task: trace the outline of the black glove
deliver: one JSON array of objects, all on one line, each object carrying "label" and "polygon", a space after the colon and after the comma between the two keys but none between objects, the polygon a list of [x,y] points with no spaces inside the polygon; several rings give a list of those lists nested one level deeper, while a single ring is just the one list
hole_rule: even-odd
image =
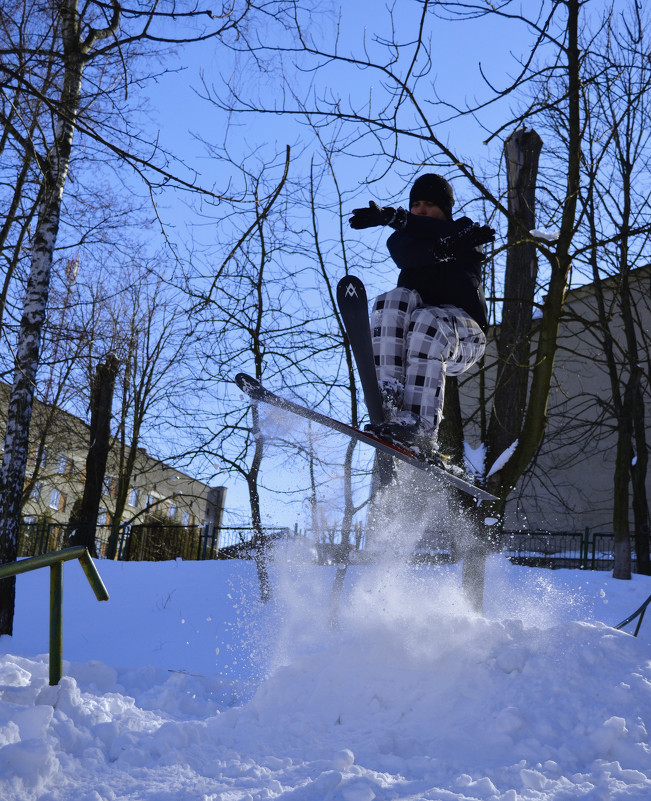
[{"label": "black glove", "polygon": [[452,231],[446,236],[434,241],[430,247],[430,251],[435,259],[440,262],[446,262],[459,257],[468,262],[481,262],[484,258],[482,253],[476,250],[477,246],[494,240],[495,231],[488,226],[480,226],[466,217],[462,217],[452,223]]},{"label": "black glove", "polygon": [[479,245],[487,244],[495,239],[495,230],[486,225],[480,226],[476,223],[472,222],[469,218],[464,217],[454,222],[456,229],[450,238],[453,251],[460,246],[464,248],[473,248]]},{"label": "black glove", "polygon": [[379,226],[388,226],[396,227],[396,223],[400,222],[400,227],[402,227],[406,221],[406,213],[402,208],[397,209],[390,207],[380,207],[374,201],[370,201],[368,208],[353,209],[353,216],[348,220],[352,229],[362,229]]}]

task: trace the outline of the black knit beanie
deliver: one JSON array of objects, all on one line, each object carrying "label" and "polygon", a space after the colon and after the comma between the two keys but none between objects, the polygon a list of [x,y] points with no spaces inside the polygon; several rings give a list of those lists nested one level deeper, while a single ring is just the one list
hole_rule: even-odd
[{"label": "black knit beanie", "polygon": [[438,206],[446,215],[450,220],[452,215],[452,208],[454,204],[454,197],[453,190],[449,182],[439,174],[428,173],[420,176],[416,179],[410,191],[409,204],[410,209],[414,202],[421,201],[428,201]]}]

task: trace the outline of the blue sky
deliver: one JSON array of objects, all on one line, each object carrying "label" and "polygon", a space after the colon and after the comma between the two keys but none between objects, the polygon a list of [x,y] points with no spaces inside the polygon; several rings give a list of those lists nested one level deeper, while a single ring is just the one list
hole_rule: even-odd
[{"label": "blue sky", "polygon": [[[246,92],[256,86],[258,78],[251,70],[242,68],[241,60],[213,41],[181,50],[165,64],[172,72],[150,87],[148,93],[154,115],[160,126],[159,134],[162,145],[182,157],[187,166],[197,170],[204,185],[215,185],[218,190],[227,186],[229,178],[228,166],[210,157],[200,139],[220,143],[227,125],[231,126],[229,136],[234,151],[244,154],[261,146],[270,152],[291,144],[295,151],[306,145],[306,161],[314,150],[307,142],[309,131],[294,118],[250,115],[228,119],[226,113],[200,98],[202,79],[217,86],[222,79],[231,80]],[[510,26],[487,20],[450,23],[431,20],[432,77],[440,97],[460,105],[486,95],[486,89],[480,77],[479,64],[497,85],[506,85],[513,62],[504,43],[510,39]],[[363,40],[390,36],[390,17],[384,8],[371,0],[343,4],[341,23],[341,50],[360,53]],[[199,218],[172,196],[162,198],[162,215],[184,237],[205,245],[219,237],[220,224],[195,226]],[[474,119],[468,117],[440,128],[464,157],[479,162],[495,153],[482,143],[486,133]],[[333,90],[365,97],[369,90],[370,72],[353,72],[354,85],[343,84],[351,79],[351,71],[329,70],[329,79],[335,82]],[[413,26],[418,22],[419,4],[402,2],[396,15],[397,24],[404,30],[403,39],[413,39]],[[314,31],[329,45],[333,45],[338,7],[332,2],[330,14],[313,19]],[[292,525],[297,517],[297,511],[288,512],[283,501],[264,504],[271,524]],[[404,180],[390,172],[376,187],[378,199],[383,192],[398,198],[407,191]],[[237,487],[228,478],[229,494],[226,503],[246,509],[247,503],[242,486]],[[278,79],[273,74],[265,83],[265,98],[271,103],[280,91]],[[365,176],[361,170],[344,189],[352,191]],[[290,486],[295,477],[288,477],[280,470],[280,487]],[[376,236],[378,250],[382,252],[385,237],[380,233]],[[499,117],[495,108],[485,115],[489,122]],[[464,188],[456,185],[459,202],[464,200]],[[359,202],[366,202],[369,190],[361,190]],[[269,480],[271,458],[263,479]],[[365,238],[368,244],[374,239],[371,235]],[[233,365],[239,369],[246,369],[246,365]],[[413,14],[409,19],[405,10]],[[340,444],[342,458],[344,444]]]},{"label": "blue sky", "polygon": [[[161,143],[175,153],[180,153],[187,164],[198,171],[206,184],[226,185],[225,167],[210,160],[198,138],[220,143],[227,124],[231,126],[230,138],[234,148],[253,150],[261,145],[282,147],[286,144],[296,145],[306,140],[307,131],[292,118],[278,116],[228,118],[225,112],[201,99],[198,93],[203,93],[201,77],[218,88],[223,79],[238,85],[246,91],[259,82],[249,69],[238,68],[238,60],[216,41],[187,47],[167,62],[167,66],[180,71],[163,77],[147,91],[160,129]],[[480,73],[479,64],[497,87],[505,86],[514,70],[514,62],[510,50],[522,40],[522,25],[491,19],[445,22],[431,17],[430,28],[433,65],[431,76],[442,99],[461,106],[487,96],[487,89]],[[343,4],[340,51],[360,53],[363,40],[369,41],[373,35],[390,36],[389,16],[382,6],[372,0]],[[436,128],[466,158],[479,162],[495,153],[484,144],[485,130],[471,116]],[[366,98],[370,86],[380,78],[367,72],[353,73],[354,85],[341,86],[352,79],[348,69],[332,89],[344,95],[355,92]],[[417,20],[418,4],[402,2],[395,18],[405,30],[404,39],[410,39]],[[335,3],[330,3],[331,13],[317,19],[315,27],[326,44],[334,44],[335,29],[334,22],[339,10]],[[280,95],[280,76],[273,75],[266,80],[265,93],[269,103]],[[488,125],[503,120],[504,106],[483,111],[483,121]],[[402,191],[401,181],[386,180],[386,191],[391,194]],[[431,118],[437,119],[440,111],[434,110]],[[406,9],[413,12],[407,20]]]}]

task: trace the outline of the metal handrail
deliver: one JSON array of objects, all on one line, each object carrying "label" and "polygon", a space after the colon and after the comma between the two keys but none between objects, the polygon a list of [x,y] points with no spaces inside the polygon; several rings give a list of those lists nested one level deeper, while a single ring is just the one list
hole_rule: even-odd
[{"label": "metal handrail", "polygon": [[615,627],[617,630],[621,630],[625,626],[639,616],[639,619],[633,636],[637,637],[639,631],[647,608],[651,602],[651,596],[649,596],[639,609]]},{"label": "metal handrail", "polygon": [[78,559],[98,601],[109,601],[108,592],[87,549],[82,546],[76,546],[10,563],[0,566],[0,579],[5,578],[44,567],[50,567],[50,638],[49,665],[49,685],[57,685],[61,678],[63,669],[62,650],[62,604],[63,582],[63,562],[74,559]]}]

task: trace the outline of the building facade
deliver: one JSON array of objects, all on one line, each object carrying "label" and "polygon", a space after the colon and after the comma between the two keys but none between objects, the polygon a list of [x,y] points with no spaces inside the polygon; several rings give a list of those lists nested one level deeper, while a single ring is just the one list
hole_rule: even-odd
[{"label": "building facade", "polygon": [[[560,325],[553,383],[548,404],[548,426],[535,465],[519,482],[507,505],[506,527],[532,530],[579,531],[588,528],[612,532],[617,428],[612,399],[614,381],[620,392],[629,375],[627,349],[621,307],[620,278],[615,276],[602,281],[603,308],[613,340],[614,372],[609,368],[604,345],[604,335],[595,287],[592,283],[569,291]],[[646,267],[630,272],[630,302],[633,313],[646,423],[648,449],[651,438],[651,269]],[[481,439],[477,421],[479,375],[476,371],[465,379],[460,389],[464,418],[469,421],[466,432],[468,442],[477,448]],[[495,379],[495,358],[494,338],[489,344],[485,360],[486,397],[490,398]],[[535,331],[532,353],[535,359]]]},{"label": "building facade", "polygon": [[[225,488],[209,486],[173,466],[150,456],[145,449],[138,448],[124,508],[119,520],[116,519],[116,504],[121,463],[120,444],[113,439],[109,453],[102,497],[97,522],[99,526],[140,524],[154,520],[169,525],[204,527],[211,536],[220,531],[225,501]],[[81,419],[54,406],[36,401],[33,410],[23,512],[23,521],[27,523],[46,521],[53,523],[68,523],[75,504],[83,497],[86,460],[90,442],[89,426]],[[0,382],[0,433],[4,433],[9,386]]]}]

